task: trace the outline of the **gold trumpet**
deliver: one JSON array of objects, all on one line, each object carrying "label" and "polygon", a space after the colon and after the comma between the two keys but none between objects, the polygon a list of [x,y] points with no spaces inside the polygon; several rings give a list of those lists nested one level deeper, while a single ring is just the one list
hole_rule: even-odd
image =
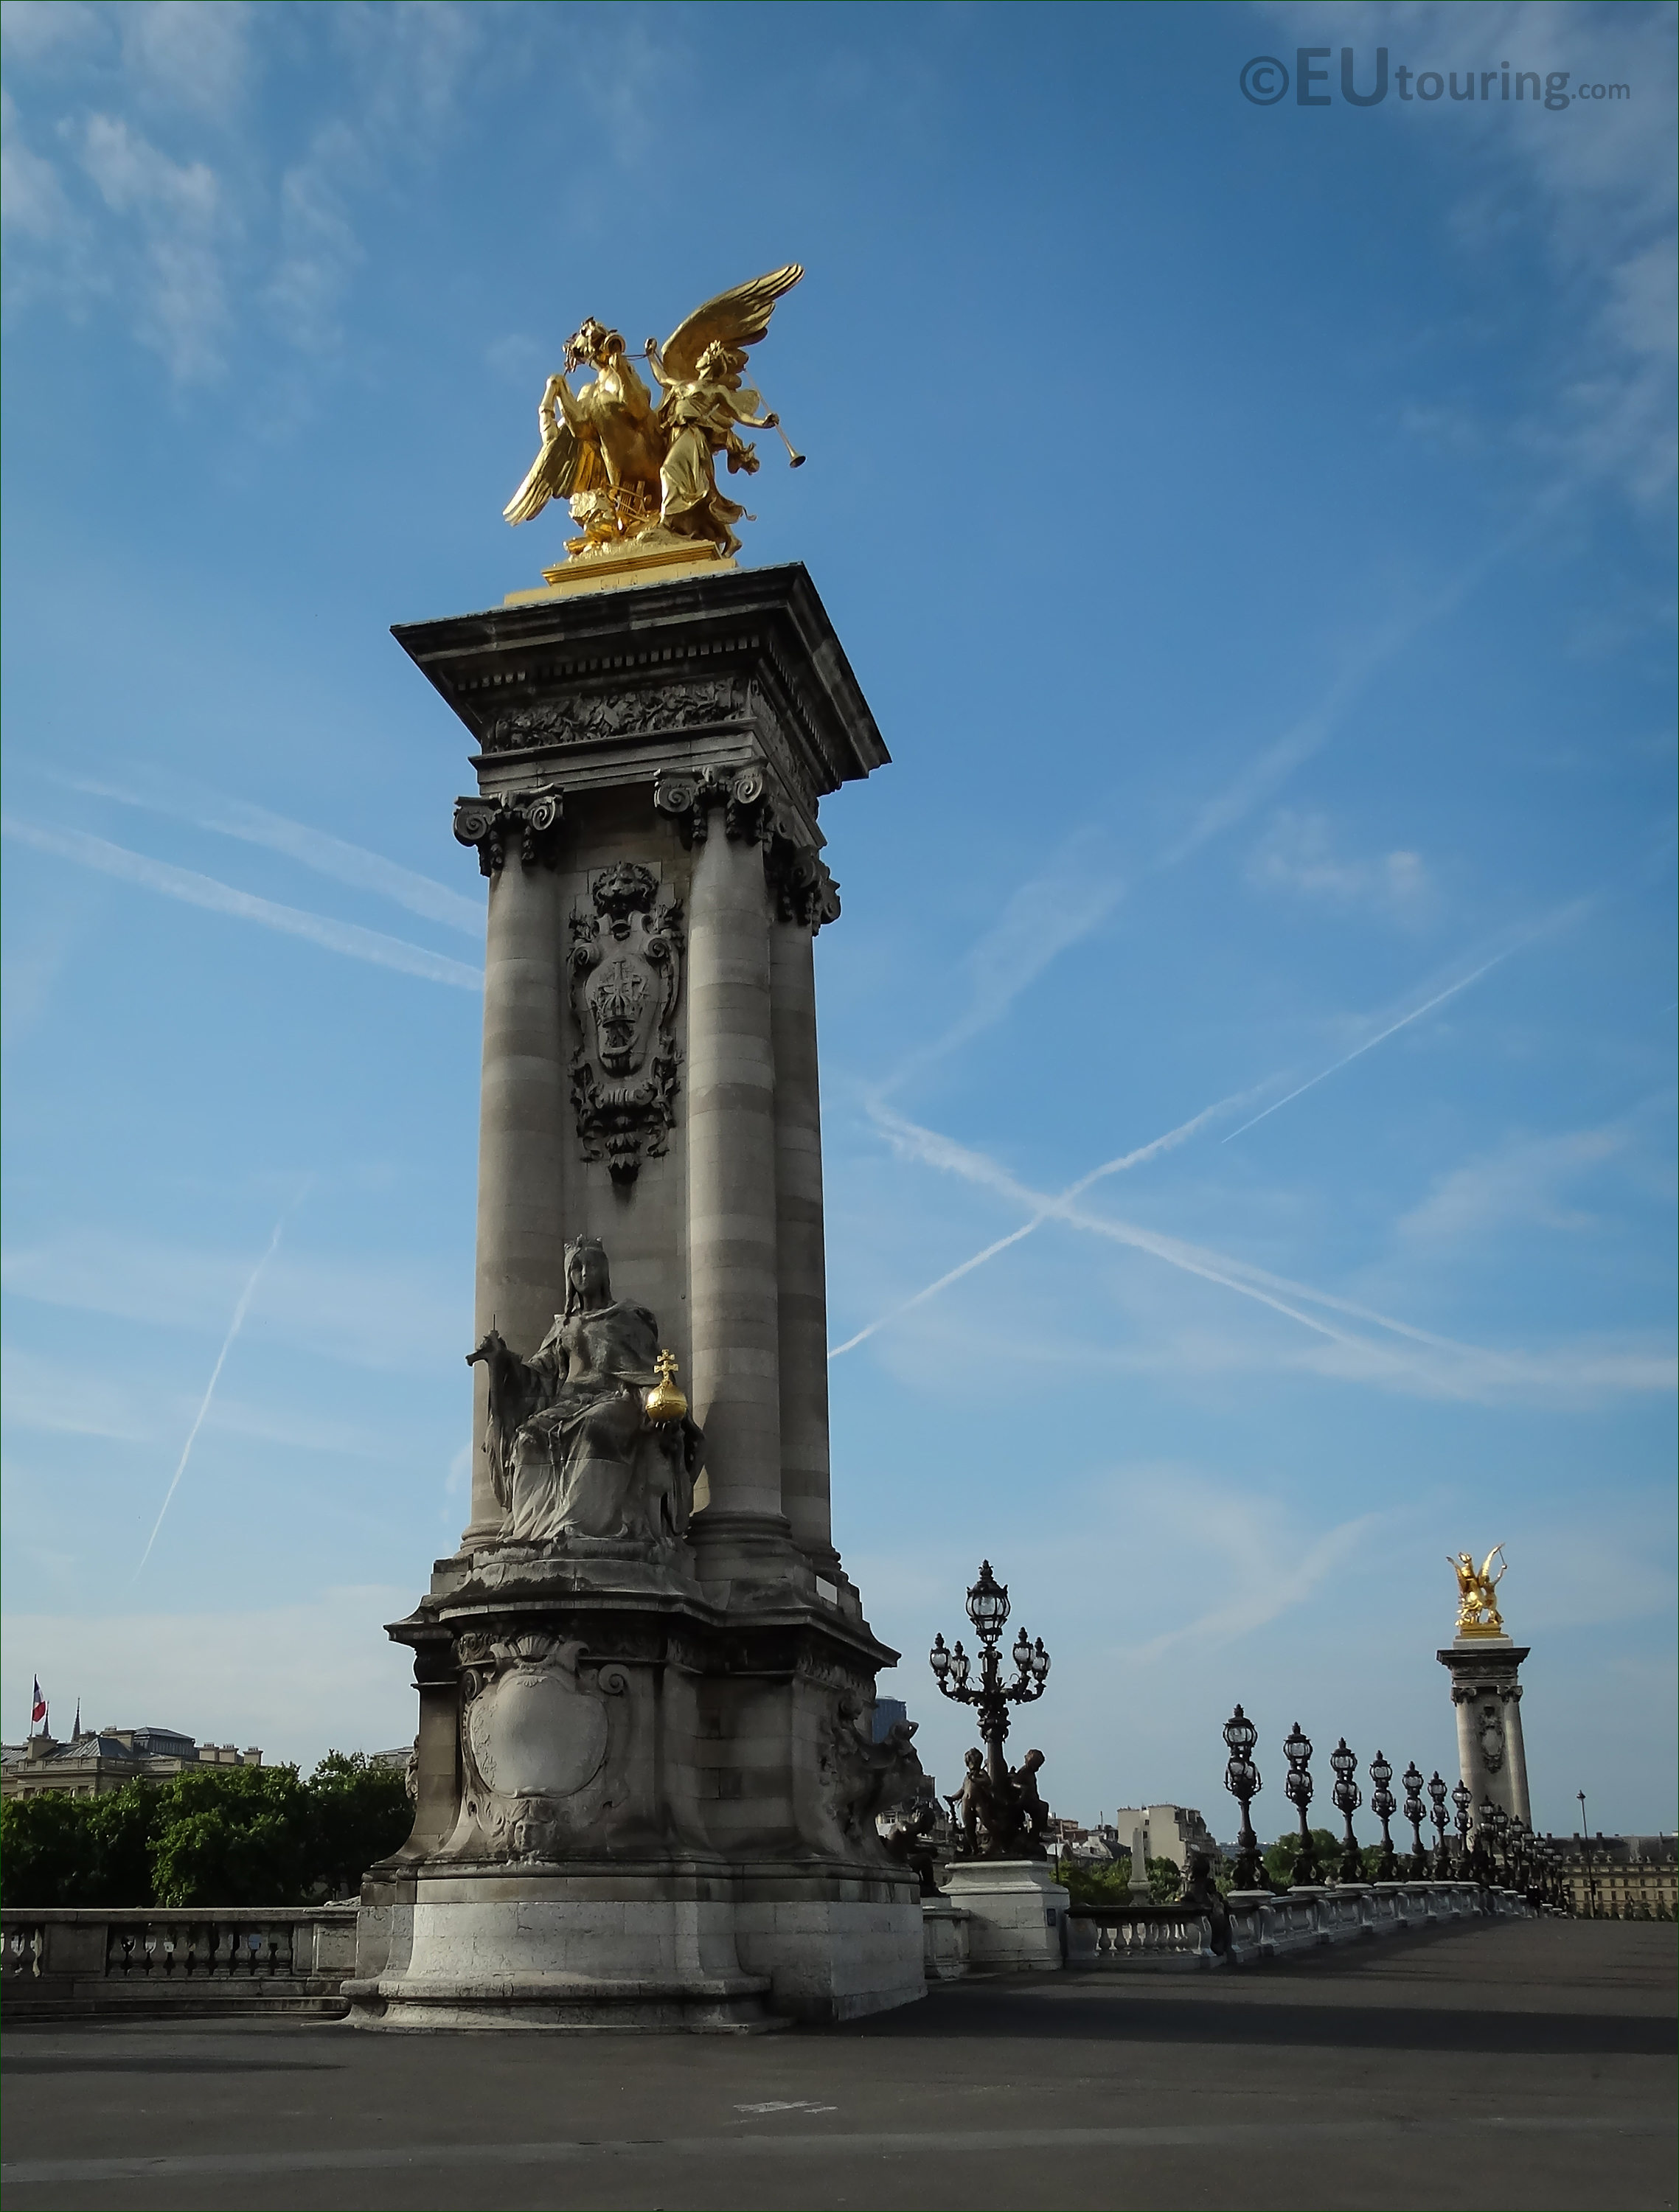
[{"label": "gold trumpet", "polygon": [[766,419],[766,427],[774,427],[788,453],[790,467],[795,469],[804,465],[806,458],[793,447],[781,427],[779,416],[772,412]]}]

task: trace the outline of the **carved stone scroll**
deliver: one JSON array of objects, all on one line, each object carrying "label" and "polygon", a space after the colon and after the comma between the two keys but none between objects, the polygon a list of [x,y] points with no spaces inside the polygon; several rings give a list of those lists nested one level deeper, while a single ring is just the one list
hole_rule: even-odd
[{"label": "carved stone scroll", "polygon": [[507,847],[516,841],[521,863],[526,868],[537,864],[553,868],[555,836],[563,812],[563,797],[557,789],[547,788],[496,799],[462,798],[456,802],[453,828],[456,841],[478,851],[481,873],[488,878],[499,873],[504,864]]},{"label": "carved stone scroll", "polygon": [[817,850],[789,837],[777,826],[766,842],[764,854],[765,872],[780,920],[816,930],[838,918],[841,909],[837,886]]},{"label": "carved stone scroll", "polygon": [[730,839],[759,842],[771,825],[763,770],[757,763],[736,769],[704,768],[696,772],[661,773],[654,785],[654,805],[674,818],[685,847],[705,842],[711,809],[721,807],[726,834]]},{"label": "carved stone scroll", "polygon": [[570,992],[578,1041],[573,1054],[573,1098],[584,1158],[606,1161],[614,1182],[632,1186],[644,1158],[661,1156],[666,1150],[678,1085],[679,1051],[674,1034],[684,939],[679,901],[660,899],[657,877],[640,864],[624,862],[595,875],[590,884],[592,911],[580,908],[571,915]]}]

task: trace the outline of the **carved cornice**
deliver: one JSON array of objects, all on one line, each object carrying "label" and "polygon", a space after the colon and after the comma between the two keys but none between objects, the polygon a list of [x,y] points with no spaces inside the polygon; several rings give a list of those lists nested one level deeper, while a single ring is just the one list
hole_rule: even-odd
[{"label": "carved cornice", "polygon": [[823,795],[885,763],[888,755],[822,603],[802,568],[794,565],[642,586],[631,592],[593,593],[398,627],[396,637],[492,759],[575,750],[591,780],[611,775],[618,760],[631,767],[642,733],[658,748],[660,729],[751,729],[806,812]]},{"label": "carved cornice", "polygon": [[496,799],[461,798],[456,803],[453,828],[456,841],[478,851],[481,873],[488,878],[499,873],[504,864],[507,846],[516,839],[521,864],[526,868],[537,864],[553,869],[555,836],[563,812],[563,796],[557,789],[546,788]]}]

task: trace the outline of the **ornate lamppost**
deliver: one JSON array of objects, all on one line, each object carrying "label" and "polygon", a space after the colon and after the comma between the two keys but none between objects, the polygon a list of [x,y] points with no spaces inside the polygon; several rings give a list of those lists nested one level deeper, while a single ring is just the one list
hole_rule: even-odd
[{"label": "ornate lamppost", "polygon": [[1336,1879],[1342,1883],[1358,1883],[1363,1879],[1362,1856],[1352,1824],[1352,1814],[1363,1802],[1361,1791],[1354,1778],[1356,1771],[1356,1755],[1349,1748],[1343,1735],[1330,1755],[1330,1763],[1336,1778],[1332,1791],[1332,1802],[1343,1816],[1345,1832]]},{"label": "ornate lamppost", "polygon": [[1284,1786],[1287,1797],[1298,1809],[1300,1832],[1299,1843],[1290,1887],[1317,1887],[1319,1878],[1308,1814],[1315,1785],[1308,1767],[1313,1747],[1297,1722],[1282,1747],[1290,1769]]},{"label": "ornate lamppost", "polygon": [[1457,1875],[1461,1879],[1467,1878],[1469,1872],[1469,1812],[1473,1796],[1462,1779],[1450,1792],[1455,1810],[1454,1826],[1457,1840],[1456,1850]]},{"label": "ornate lamppost", "polygon": [[1388,1882],[1396,1878],[1397,1869],[1390,1832],[1390,1822],[1397,1805],[1390,1788],[1394,1770],[1379,1749],[1368,1771],[1373,1786],[1371,1805],[1382,1826],[1382,1843],[1377,1873],[1377,1880]]},{"label": "ornate lamppost", "polygon": [[[965,1608],[980,1644],[978,1684],[970,1686],[971,1661],[959,1639],[947,1650],[941,1633],[937,1635],[928,1659],[941,1695],[976,1709],[978,1729],[984,1742],[983,1791],[964,1791],[964,1823],[970,1850],[978,1850],[978,1830],[982,1826],[988,1838],[982,1855],[996,1857],[1031,1851],[1037,1841],[1027,1800],[1010,1774],[1001,1750],[1010,1726],[1009,1706],[1033,1702],[1043,1694],[1051,1662],[1040,1638],[1034,1642],[1022,1627],[1011,1650],[1017,1680],[1005,1685],[997,1644],[1010,1613],[1007,1587],[996,1583],[988,1559],[982,1562],[979,1579],[967,1592]],[[978,1780],[971,1771],[979,1754],[970,1753],[970,1784]]]},{"label": "ornate lamppost", "polygon": [[1437,1769],[1428,1783],[1427,1792],[1433,1810],[1433,1822],[1437,1833],[1437,1844],[1434,1857],[1434,1876],[1440,1880],[1449,1880],[1451,1870],[1446,1843],[1446,1816],[1445,1808],[1447,1796],[1447,1787]]},{"label": "ornate lamppost", "polygon": [[1261,1890],[1269,1887],[1260,1859],[1257,1838],[1251,1826],[1250,1803],[1262,1787],[1261,1775],[1251,1757],[1258,1731],[1238,1703],[1222,1731],[1229,1752],[1225,1787],[1240,1803],[1242,1820],[1238,1839],[1239,1852],[1232,1887],[1239,1891]]},{"label": "ornate lamppost", "polygon": [[1408,1878],[1416,1880],[1426,1878],[1428,1871],[1427,1854],[1421,1839],[1420,1825],[1426,1815],[1421,1795],[1425,1779],[1413,1759],[1401,1780],[1405,1791],[1403,1816],[1413,1826],[1414,1849],[1408,1869]]}]

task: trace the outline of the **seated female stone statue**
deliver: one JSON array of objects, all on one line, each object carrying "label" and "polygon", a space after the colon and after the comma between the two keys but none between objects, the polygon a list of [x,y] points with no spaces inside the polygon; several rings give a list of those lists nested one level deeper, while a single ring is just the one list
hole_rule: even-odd
[{"label": "seated female stone statue", "polygon": [[606,1254],[597,1239],[584,1237],[567,1246],[565,1307],[532,1359],[522,1359],[492,1330],[470,1358],[487,1363],[490,1377],[490,1431],[485,1447],[494,1459],[496,1495],[506,1513],[501,1534],[505,1541],[546,1542],[566,1538],[620,1539],[670,1544],[686,1534],[703,1437],[690,1418],[656,1422],[646,1413],[645,1395],[657,1382],[658,1328],[654,1316],[643,1306],[611,1297]]}]

